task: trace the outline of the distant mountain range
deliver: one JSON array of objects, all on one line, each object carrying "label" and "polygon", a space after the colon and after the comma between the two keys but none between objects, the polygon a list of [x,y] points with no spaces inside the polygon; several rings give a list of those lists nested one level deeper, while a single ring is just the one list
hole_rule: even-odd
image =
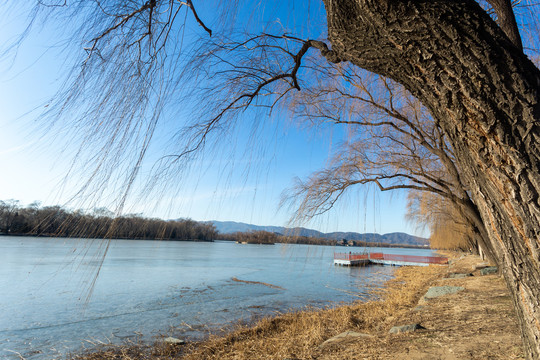
[{"label": "distant mountain range", "polygon": [[339,232],[323,233],[319,231],[302,227],[290,228],[275,226],[261,226],[239,222],[227,221],[210,221],[220,233],[227,234],[237,232],[260,231],[266,231],[284,235],[293,235],[311,237],[325,238],[331,240],[339,240],[343,239],[350,240],[356,240],[368,242],[407,245],[424,245],[428,244],[428,240],[424,238],[410,235],[405,233],[399,232],[384,234],[371,233]]}]

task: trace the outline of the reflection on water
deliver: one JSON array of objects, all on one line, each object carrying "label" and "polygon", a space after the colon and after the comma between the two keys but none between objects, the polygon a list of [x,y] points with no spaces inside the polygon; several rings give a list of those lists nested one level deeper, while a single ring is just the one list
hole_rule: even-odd
[{"label": "reflection on water", "polygon": [[[261,316],[310,306],[323,307],[342,302],[349,302],[368,297],[371,288],[380,286],[392,273],[392,267],[334,267],[332,262],[334,247],[295,245],[280,246],[242,245],[226,242],[202,243],[190,242],[112,241],[107,256],[101,256],[106,246],[105,241],[49,238],[0,237],[0,358],[21,359],[15,352],[27,359],[49,359],[97,342],[117,342],[138,337],[149,339],[161,333],[168,332],[180,337],[196,338],[239,321],[249,322]],[[426,255],[429,251],[398,249],[399,253]],[[397,249],[384,249],[389,253]]]}]

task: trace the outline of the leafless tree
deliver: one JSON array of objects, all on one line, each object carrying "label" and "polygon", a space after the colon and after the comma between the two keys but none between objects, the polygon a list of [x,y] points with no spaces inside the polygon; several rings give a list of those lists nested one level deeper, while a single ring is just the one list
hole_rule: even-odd
[{"label": "leafless tree", "polygon": [[18,213],[19,207],[19,201],[11,199],[4,201],[0,201],[0,227],[1,225],[0,231],[5,234],[9,234]]},{"label": "leafless tree", "polygon": [[[446,139],[442,130],[433,120],[427,110],[413,97],[400,86],[387,79],[376,77],[368,78],[357,73],[354,68],[346,65],[337,68],[333,67],[322,69],[316,87],[305,89],[293,98],[289,106],[295,114],[313,123],[330,123],[336,125],[347,126],[350,135],[347,142],[337,149],[327,168],[317,172],[305,181],[298,179],[294,188],[284,194],[284,203],[289,203],[295,212],[295,220],[301,221],[327,212],[351,187],[372,184],[382,191],[405,189],[417,192],[427,192],[436,197],[443,198],[442,203],[452,207],[449,211],[459,213],[472,232],[479,234],[480,240],[478,245],[482,246],[492,260],[497,261],[489,244],[485,227],[480,218],[478,210],[470,198],[467,187],[463,184],[451,146]],[[341,82],[335,80],[342,78]]]},{"label": "leafless tree", "polygon": [[481,234],[462,214],[457,206],[446,198],[424,191],[410,191],[408,194],[407,210],[406,217],[420,226],[427,227],[430,231],[429,245],[435,249],[450,249],[455,250],[470,251],[483,256],[483,249],[479,246]]}]

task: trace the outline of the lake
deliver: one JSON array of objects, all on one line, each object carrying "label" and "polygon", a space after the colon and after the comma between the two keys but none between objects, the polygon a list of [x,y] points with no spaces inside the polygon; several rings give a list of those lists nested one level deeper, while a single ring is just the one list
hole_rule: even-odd
[{"label": "lake", "polygon": [[[262,316],[311,307],[320,308],[370,298],[370,288],[379,287],[392,276],[393,267],[376,266],[347,268],[333,265],[333,251],[373,251],[368,248],[351,248],[302,245],[247,245],[228,242],[182,242],[127,240],[114,240],[110,242],[107,255],[102,257],[108,243],[102,240],[16,237],[2,236],[0,240],[0,358],[20,359],[19,354],[27,360],[62,358],[68,353],[91,347],[100,342],[119,342],[141,338],[150,342],[161,334],[196,340],[211,331],[225,328],[239,322],[251,323]],[[376,248],[377,252],[423,255],[432,255],[430,250]],[[234,281],[233,279],[266,283],[274,286]]]}]

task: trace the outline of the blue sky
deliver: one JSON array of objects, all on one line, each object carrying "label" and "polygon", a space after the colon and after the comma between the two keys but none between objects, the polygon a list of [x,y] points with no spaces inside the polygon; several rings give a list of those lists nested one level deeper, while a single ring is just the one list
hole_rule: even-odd
[{"label": "blue sky", "polygon": [[[337,129],[308,130],[293,124],[286,117],[270,121],[263,119],[266,123],[256,139],[250,139],[251,129],[247,123],[262,119],[244,119],[232,138],[218,144],[211,151],[207,151],[193,163],[188,174],[182,174],[166,182],[167,186],[142,199],[135,195],[128,199],[124,212],[164,218],[188,217],[197,220],[229,220],[265,225],[286,225],[291,213],[286,209],[278,209],[281,193],[293,184],[294,177],[303,178],[324,166],[333,149],[343,134]],[[90,202],[68,201],[86,175],[80,172],[65,180],[76,147],[64,144],[61,134],[42,131],[47,126],[38,118],[48,100],[60,86],[67,68],[64,52],[54,46],[59,38],[56,29],[44,28],[25,40],[16,57],[5,57],[0,64],[0,130],[0,162],[2,169],[0,180],[0,199],[18,199],[23,205],[38,200],[44,205],[62,204],[72,208],[105,206],[112,209],[116,201],[118,187],[113,186],[99,199],[94,199]],[[404,218],[406,199],[405,193],[382,193],[377,190],[359,188],[350,193],[335,209],[305,225],[323,231],[348,231],[385,233],[400,231],[426,236],[425,232],[406,222]],[[154,160],[158,158],[176,119],[165,118],[155,137],[140,179],[136,181],[135,188],[144,187],[144,177]],[[0,36],[0,43],[6,45],[20,30],[25,18],[11,17],[0,21],[4,30]],[[292,17],[281,22],[294,24],[296,20]]]}]

